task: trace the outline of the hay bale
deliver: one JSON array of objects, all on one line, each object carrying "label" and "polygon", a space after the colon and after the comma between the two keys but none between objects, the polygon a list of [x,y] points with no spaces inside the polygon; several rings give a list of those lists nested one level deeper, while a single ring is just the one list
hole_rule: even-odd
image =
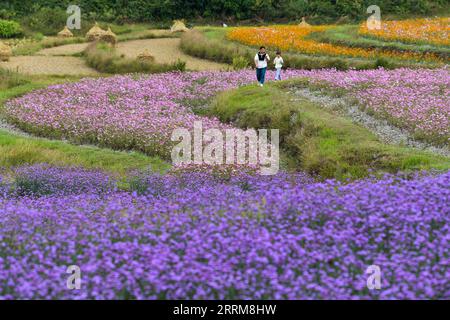
[{"label": "hay bale", "polygon": [[102,34],[100,36],[100,41],[108,43],[112,45],[113,46],[115,46],[117,42],[117,38],[116,34],[114,34],[110,28],[109,26],[108,29],[108,30]]},{"label": "hay bale", "polygon": [[67,26],[66,26],[59,32],[58,32],[57,36],[61,38],[66,38],[73,37],[73,33],[69,30]]},{"label": "hay bale", "polygon": [[95,24],[86,34],[86,37],[87,41],[95,41],[100,39],[100,37],[107,31],[102,30],[98,25],[96,21]]},{"label": "hay bale", "polygon": [[170,30],[171,30],[172,33],[177,32],[184,32],[189,30],[186,26],[183,20],[174,20],[174,22]]},{"label": "hay bale", "polygon": [[137,59],[141,61],[150,62],[154,62],[155,59],[153,55],[152,56],[148,50],[149,49],[145,49],[144,51],[139,54],[138,53]]},{"label": "hay bale", "polygon": [[9,61],[10,57],[12,56],[12,52],[11,48],[7,45],[1,42],[0,43],[0,61]]},{"label": "hay bale", "polygon": [[311,27],[311,25],[307,23],[305,17],[302,17],[302,20],[300,24],[298,25],[301,27]]}]

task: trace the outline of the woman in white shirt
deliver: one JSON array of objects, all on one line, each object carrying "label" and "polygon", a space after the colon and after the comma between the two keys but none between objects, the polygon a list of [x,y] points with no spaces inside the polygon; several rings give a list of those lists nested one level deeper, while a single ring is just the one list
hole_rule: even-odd
[{"label": "woman in white shirt", "polygon": [[276,73],[275,80],[281,80],[281,73],[282,67],[284,63],[283,59],[281,56],[281,51],[278,50],[276,53],[276,56],[274,60],[275,70],[276,68]]},{"label": "woman in white shirt", "polygon": [[256,67],[256,72],[257,80],[260,86],[264,86],[263,85],[265,81],[265,76],[267,68],[267,62],[271,60],[270,59],[269,55],[266,53],[265,48],[264,46],[261,46],[259,52],[256,54],[254,59]]}]

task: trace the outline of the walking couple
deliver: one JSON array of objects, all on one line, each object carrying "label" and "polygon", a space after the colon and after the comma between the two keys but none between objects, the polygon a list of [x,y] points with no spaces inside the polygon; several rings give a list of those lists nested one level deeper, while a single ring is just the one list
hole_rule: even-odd
[{"label": "walking couple", "polygon": [[[257,79],[259,86],[263,87],[265,80],[265,76],[268,64],[270,58],[266,51],[264,46],[261,46],[259,52],[256,54],[254,59],[256,67],[256,73]],[[275,80],[281,80],[281,70],[284,63],[283,59],[281,56],[281,51],[276,51],[276,57],[274,61],[276,72]]]}]

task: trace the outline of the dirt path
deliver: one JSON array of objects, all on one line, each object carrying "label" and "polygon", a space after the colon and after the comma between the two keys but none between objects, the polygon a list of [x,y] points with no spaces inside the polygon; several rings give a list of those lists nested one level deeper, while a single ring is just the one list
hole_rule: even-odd
[{"label": "dirt path", "polygon": [[43,56],[62,56],[66,55],[68,56],[82,53],[88,45],[88,43],[79,43],[75,44],[70,44],[58,46],[50,48],[43,49],[37,52],[36,55]]},{"label": "dirt path", "polygon": [[17,71],[24,74],[64,75],[74,75],[89,76],[98,74],[97,71],[87,66],[82,58],[66,56],[17,56],[11,58],[9,62],[0,62],[0,67],[11,70]]},{"label": "dirt path", "polygon": [[180,59],[187,63],[186,67],[191,70],[226,70],[229,66],[225,64],[217,63],[206,60],[200,59],[184,54],[179,47],[180,39],[178,38],[162,38],[160,39],[154,39],[134,40],[123,42],[119,42],[117,48],[117,52],[131,58],[135,58],[140,53],[147,49],[155,57],[155,61],[159,63],[170,63]]}]

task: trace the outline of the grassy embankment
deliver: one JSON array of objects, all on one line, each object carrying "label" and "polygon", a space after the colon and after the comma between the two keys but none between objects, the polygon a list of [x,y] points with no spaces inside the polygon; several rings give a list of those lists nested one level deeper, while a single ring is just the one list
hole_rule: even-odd
[{"label": "grassy embankment", "polygon": [[[58,38],[54,36],[47,37],[37,34],[29,33],[32,38],[9,40],[13,46],[13,55],[32,55],[41,50],[46,48],[50,48],[69,44],[82,43],[86,42],[86,38],[84,36],[87,31],[85,27],[82,31],[74,31],[74,38]],[[118,42],[143,39],[168,38],[173,38],[180,37],[179,33],[172,34],[168,29],[166,33],[161,30],[151,30],[151,25],[142,24],[117,25],[113,24],[99,23],[100,27],[105,29],[109,26],[116,35]],[[55,35],[60,30],[54,32]],[[17,41],[17,45],[13,43]]]},{"label": "grassy embankment", "polygon": [[[151,157],[138,152],[118,151],[90,146],[79,146],[60,141],[41,138],[27,137],[12,133],[6,130],[0,129],[0,166],[8,168],[14,166],[38,163],[47,163],[62,166],[81,166],[87,168],[95,168],[115,172],[124,173],[133,169],[141,169],[149,167],[156,171],[162,171],[168,168],[169,165],[157,157]],[[78,80],[78,77],[33,76],[26,79],[16,73],[7,71],[0,70],[0,118],[1,116],[1,109],[5,101],[10,98],[24,94],[35,89],[42,88],[52,84]]]},{"label": "grassy embankment", "polygon": [[373,133],[343,117],[334,114],[307,100],[291,101],[290,96],[282,87],[283,81],[277,85],[268,85],[263,88],[255,86],[248,86],[220,94],[216,97],[207,113],[218,117],[221,121],[230,122],[241,128],[275,128],[280,130],[280,145],[283,154],[282,158],[283,162],[288,168],[306,171],[310,173],[319,175],[323,178],[336,178],[340,179],[365,177],[371,174],[390,172],[437,169],[438,170],[450,170],[450,159],[415,149],[399,146],[382,144]]}]

